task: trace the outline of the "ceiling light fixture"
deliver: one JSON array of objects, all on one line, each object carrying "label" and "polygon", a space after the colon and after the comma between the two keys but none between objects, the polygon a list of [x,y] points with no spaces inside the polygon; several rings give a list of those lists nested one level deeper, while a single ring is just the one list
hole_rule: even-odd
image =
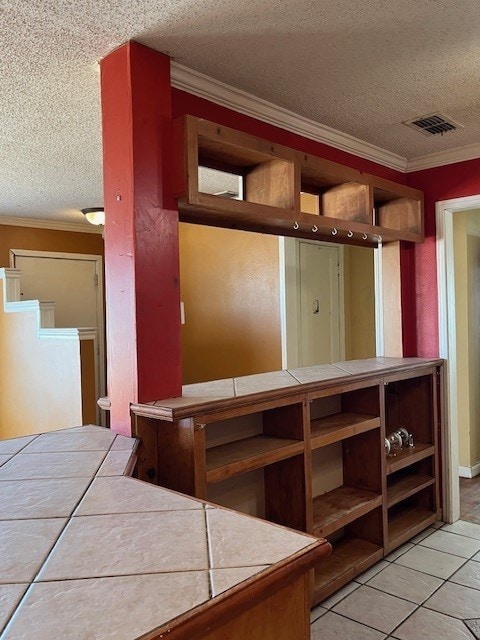
[{"label": "ceiling light fixture", "polygon": [[87,208],[80,210],[85,216],[88,222],[94,225],[105,225],[105,212],[103,207],[95,207],[91,208]]}]

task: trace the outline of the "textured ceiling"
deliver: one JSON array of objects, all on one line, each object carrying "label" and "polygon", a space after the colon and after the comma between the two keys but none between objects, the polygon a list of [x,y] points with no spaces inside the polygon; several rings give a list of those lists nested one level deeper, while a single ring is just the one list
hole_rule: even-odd
[{"label": "textured ceiling", "polygon": [[[476,0],[458,3],[442,0],[363,1],[259,0],[132,0],[75,0],[2,1],[0,8],[0,214],[81,221],[80,208],[102,203],[98,60],[130,37],[170,55],[178,62],[300,114],[409,158],[480,142],[480,3]],[[439,111],[464,124],[465,128],[442,137],[428,138],[400,124],[402,120]]]}]

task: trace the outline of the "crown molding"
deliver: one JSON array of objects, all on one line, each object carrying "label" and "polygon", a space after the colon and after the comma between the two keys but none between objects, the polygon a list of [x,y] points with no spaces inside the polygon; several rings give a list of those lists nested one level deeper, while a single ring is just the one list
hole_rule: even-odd
[{"label": "crown molding", "polygon": [[275,126],[374,162],[404,173],[408,164],[406,158],[314,121],[236,88],[219,81],[172,61],[171,66],[171,85],[175,88],[180,89],[192,94]]},{"label": "crown molding", "polygon": [[480,144],[476,143],[466,146],[416,157],[408,161],[406,171],[407,173],[467,161],[480,158]]},{"label": "crown molding", "polygon": [[74,223],[39,219],[8,216],[0,216],[0,225],[16,226],[63,231],[85,233],[102,234],[103,227],[99,227],[86,223]]}]

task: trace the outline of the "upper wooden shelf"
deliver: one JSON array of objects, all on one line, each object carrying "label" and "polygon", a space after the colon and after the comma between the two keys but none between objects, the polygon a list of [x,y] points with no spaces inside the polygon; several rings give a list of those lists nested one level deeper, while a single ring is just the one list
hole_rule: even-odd
[{"label": "upper wooden shelf", "polygon": [[212,483],[219,482],[233,476],[248,472],[302,453],[304,449],[303,441],[258,435],[206,449],[206,474],[207,482]]},{"label": "upper wooden shelf", "polygon": [[[376,247],[379,242],[406,241],[423,242],[423,195],[420,191],[349,168],[342,165],[279,145],[233,129],[191,116],[184,116],[174,121],[174,193],[178,200],[180,219],[189,222],[280,235],[332,241],[337,243]],[[235,174],[241,178],[243,185],[243,200],[230,199],[199,191],[199,167],[207,167]],[[313,194],[318,203],[318,215],[301,211],[300,196],[302,192]]]},{"label": "upper wooden shelf", "polygon": [[347,412],[343,412],[312,420],[311,425],[311,445],[312,449],[326,446],[364,432],[380,427],[380,417]]},{"label": "upper wooden shelf", "polygon": [[417,442],[414,448],[405,448],[399,451],[395,457],[389,458],[387,460],[387,474],[391,474],[415,463],[421,460],[434,455],[435,451],[435,447],[431,444],[421,443]]}]

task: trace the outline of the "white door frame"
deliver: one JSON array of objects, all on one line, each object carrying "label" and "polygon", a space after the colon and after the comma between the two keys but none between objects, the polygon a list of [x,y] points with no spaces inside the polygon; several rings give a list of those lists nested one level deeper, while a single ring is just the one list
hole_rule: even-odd
[{"label": "white door frame", "polygon": [[[339,263],[339,303],[340,361],[345,358],[345,342],[344,338],[345,332],[344,287],[344,254],[342,245],[299,238],[279,237],[280,301],[281,329],[282,361],[282,369],[299,367],[299,344],[300,306],[298,302],[300,293],[300,273],[297,267],[299,259],[299,249],[300,243],[319,245],[338,249]],[[287,278],[287,272],[295,273],[295,278]]]},{"label": "white door frame", "polygon": [[436,202],[436,239],[438,306],[439,340],[439,357],[446,359],[446,381],[444,430],[442,436],[442,454],[445,461],[443,479],[444,499],[444,519],[448,522],[454,522],[460,518],[460,500],[458,468],[459,464],[458,437],[458,407],[456,329],[455,287],[454,274],[454,252],[453,217],[455,213],[480,207],[480,194],[472,196]]},{"label": "white door frame", "polygon": [[[95,263],[95,272],[98,281],[97,290],[97,296],[96,313],[98,321],[97,334],[97,353],[95,354],[98,364],[98,374],[96,382],[96,389],[97,397],[104,397],[106,394],[106,376],[105,353],[105,330],[104,307],[103,274],[103,258],[99,255],[75,253],[55,252],[15,249],[10,249],[9,254],[9,259],[10,267],[15,268],[15,262],[17,257],[31,257],[61,259],[88,261]],[[104,419],[97,406],[96,408],[97,418],[103,424]]]}]

